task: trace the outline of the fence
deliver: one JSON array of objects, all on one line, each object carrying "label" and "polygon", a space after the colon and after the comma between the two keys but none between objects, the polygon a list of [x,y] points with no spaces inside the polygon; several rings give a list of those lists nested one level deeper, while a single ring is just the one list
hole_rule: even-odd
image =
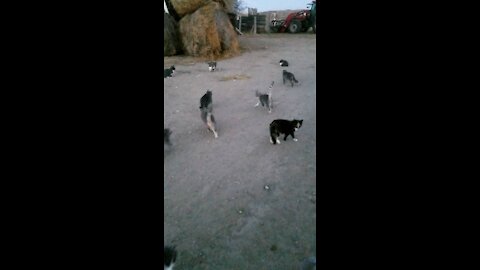
[{"label": "fence", "polygon": [[[265,15],[251,15],[249,16],[240,16],[237,25],[237,27],[241,32],[246,33],[266,33],[269,22],[267,22],[267,16]],[[256,23],[256,29],[253,28]]]}]

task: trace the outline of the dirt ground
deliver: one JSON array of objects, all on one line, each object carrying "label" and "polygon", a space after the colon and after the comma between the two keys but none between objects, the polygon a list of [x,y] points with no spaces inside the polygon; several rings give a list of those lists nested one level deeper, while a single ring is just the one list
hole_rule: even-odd
[{"label": "dirt ground", "polygon": [[[204,61],[183,56],[165,57],[165,68],[175,63],[176,71],[175,76],[164,80],[164,125],[172,130],[171,141],[174,147],[164,150],[164,238],[165,244],[176,246],[178,251],[176,269],[268,270],[299,269],[304,258],[316,256],[316,35],[309,33],[296,34],[280,34],[244,35],[239,37],[243,52],[241,56],[217,61],[217,71],[208,72],[208,66]],[[295,142],[290,137],[277,146],[269,142],[269,124],[275,119],[295,119],[304,119],[303,126],[294,134],[299,141]],[[213,111],[217,124],[218,138],[208,131],[200,118],[199,101],[208,88],[213,92]],[[266,92],[271,81],[275,81],[273,92],[273,110],[270,115],[264,107],[254,107],[258,100],[255,96],[255,89]],[[292,72],[300,83],[292,88],[289,84],[282,85],[282,69]],[[281,59],[286,59],[290,65],[284,68],[277,63]]]}]

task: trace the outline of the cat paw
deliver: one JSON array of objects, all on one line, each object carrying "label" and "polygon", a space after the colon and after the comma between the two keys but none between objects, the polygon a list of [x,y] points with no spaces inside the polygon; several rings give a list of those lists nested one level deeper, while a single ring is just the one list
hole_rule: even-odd
[{"label": "cat paw", "polygon": [[299,140],[295,138],[293,140],[296,142]]},{"label": "cat paw", "polygon": [[276,143],[277,141],[277,144],[281,144],[280,140],[277,139]]},{"label": "cat paw", "polygon": [[270,139],[270,143],[274,144],[273,143],[273,142],[271,138]]}]

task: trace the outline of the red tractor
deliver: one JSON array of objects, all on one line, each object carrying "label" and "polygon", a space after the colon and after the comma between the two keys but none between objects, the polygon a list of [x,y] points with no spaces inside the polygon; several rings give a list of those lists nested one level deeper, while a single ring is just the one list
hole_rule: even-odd
[{"label": "red tractor", "polygon": [[290,13],[284,20],[275,20],[277,19],[272,20],[270,27],[273,32],[277,32],[282,33],[287,30],[292,33],[305,32],[311,27],[314,33],[316,33],[316,1],[311,1],[313,2],[307,5],[311,5],[310,10],[303,10],[299,12],[294,13]]}]

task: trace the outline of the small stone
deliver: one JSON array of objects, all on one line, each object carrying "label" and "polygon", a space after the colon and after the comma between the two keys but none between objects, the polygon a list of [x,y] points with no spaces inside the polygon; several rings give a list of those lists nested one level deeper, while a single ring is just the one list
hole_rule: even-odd
[{"label": "small stone", "polygon": [[267,185],[265,185],[264,188],[265,190],[269,190],[271,188]]}]

